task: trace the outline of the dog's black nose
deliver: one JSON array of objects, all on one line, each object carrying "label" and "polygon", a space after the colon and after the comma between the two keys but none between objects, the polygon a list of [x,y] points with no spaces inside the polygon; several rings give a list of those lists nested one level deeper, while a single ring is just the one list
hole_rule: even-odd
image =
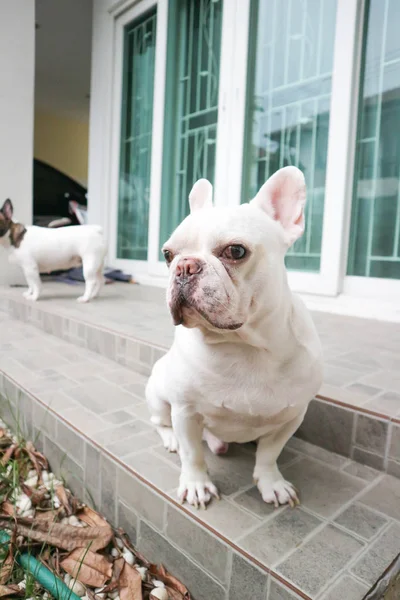
[{"label": "dog's black nose", "polygon": [[179,281],[190,278],[193,276],[197,275],[202,272],[203,268],[202,264],[197,260],[193,258],[183,258],[179,260],[179,261],[176,267],[175,274],[176,279]]}]

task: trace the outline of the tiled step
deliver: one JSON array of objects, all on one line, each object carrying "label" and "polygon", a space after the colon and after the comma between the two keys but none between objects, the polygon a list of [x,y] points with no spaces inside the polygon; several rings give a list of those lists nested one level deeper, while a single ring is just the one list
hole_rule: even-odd
[{"label": "tiled step", "polygon": [[[280,456],[281,471],[300,489],[302,505],[294,510],[284,506],[277,511],[263,503],[252,482],[254,447],[233,445],[226,456],[218,457],[206,453],[211,476],[222,492],[222,500],[211,504],[207,511],[195,511],[176,502],[176,490],[179,474],[178,456],[166,453],[154,431],[150,428],[143,393],[146,378],[144,374],[10,316],[0,311],[0,373],[1,415],[14,429],[19,428],[44,451],[56,473],[64,476],[76,494],[94,503],[112,522],[127,529],[141,551],[151,560],[162,562],[188,585],[195,600],[361,600],[400,551],[400,480],[353,461],[348,457],[319,448],[294,437]],[[394,447],[399,445],[398,437],[392,436]]]},{"label": "tiled step", "polygon": [[[311,403],[304,422],[296,435],[304,440],[400,478],[400,378],[398,374],[400,366],[400,325],[318,313],[314,317],[323,344],[326,361],[325,370],[325,382],[317,398]],[[153,364],[169,347],[173,338],[173,328],[165,304],[165,291],[157,288],[120,284],[106,286],[100,298],[85,306],[74,301],[79,294],[75,286],[47,282],[42,300],[34,304],[24,300],[19,289],[0,288],[0,308],[16,319],[27,322],[76,346],[90,350],[144,375],[149,375]]]}]

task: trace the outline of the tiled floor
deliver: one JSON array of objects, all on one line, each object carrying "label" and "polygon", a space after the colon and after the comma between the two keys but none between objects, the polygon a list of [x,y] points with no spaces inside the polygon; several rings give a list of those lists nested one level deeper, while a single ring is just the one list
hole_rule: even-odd
[{"label": "tiled floor", "polygon": [[[400,325],[383,322],[315,312],[313,316],[323,345],[325,360],[325,377],[320,396],[355,406],[359,406],[390,417],[400,417]],[[100,298],[87,305],[80,305],[73,300],[80,294],[79,287],[52,282],[45,284],[43,296],[37,305],[48,311],[60,314],[136,338],[163,348],[169,348],[173,338],[173,326],[166,307],[164,289],[125,284],[114,284],[105,287]],[[0,288],[1,296],[21,300],[21,289]]]},{"label": "tiled floor", "polygon": [[[125,493],[119,483],[118,494],[134,503],[135,510],[145,514],[145,520],[163,533],[168,541],[163,545],[150,526],[142,525],[140,530],[142,549],[148,553],[165,552],[165,563],[172,564],[169,542],[178,547],[196,564],[211,572],[209,600],[222,588],[215,581],[222,581],[229,562],[225,548],[232,547],[250,557],[263,569],[267,569],[275,575],[268,580],[268,596],[262,579],[259,600],[288,600],[301,597],[322,600],[360,600],[400,550],[400,480],[358,464],[340,455],[319,450],[299,439],[292,439],[280,457],[282,472],[300,491],[302,505],[295,510],[285,507],[276,510],[262,502],[252,480],[255,447],[232,445],[226,457],[217,457],[207,452],[207,461],[212,478],[222,493],[221,502],[213,502],[207,511],[199,512],[186,506],[183,510],[167,504],[160,511],[159,498],[150,488],[145,497],[138,491]],[[87,350],[81,349],[0,312],[0,369],[54,411],[53,415],[37,404],[32,417],[36,428],[55,440],[65,451],[71,464],[86,472],[90,458],[84,447],[88,439],[104,447],[110,455],[140,476],[150,485],[174,500],[179,476],[179,458],[164,451],[158,438],[149,425],[143,395],[146,377]],[[56,310],[70,310],[77,316],[98,320],[108,327],[122,327],[122,310],[110,311],[114,294],[125,294],[125,288],[112,288],[103,299],[82,309],[66,298],[55,302]],[[339,338],[330,317],[315,316],[327,349],[339,345]],[[124,318],[128,319],[128,307],[143,323],[143,315],[138,308],[155,311],[155,306],[146,304],[144,297],[135,306],[125,297]],[[364,350],[367,346],[365,330],[355,319],[343,326],[342,336],[363,334]],[[102,481],[106,482],[101,491],[108,504],[116,505],[115,490],[105,469]],[[155,336],[167,317],[162,308],[156,308],[160,311],[147,325],[149,336]],[[390,340],[386,340],[384,330],[380,333],[386,356],[395,359],[395,334],[392,327]],[[246,598],[241,591],[246,573],[237,580],[232,574],[230,598]],[[296,591],[292,593],[280,586],[282,581],[289,582]],[[131,294],[145,294],[146,289],[129,288]],[[210,543],[215,543],[217,559],[210,552]],[[58,414],[74,431],[53,417]],[[355,337],[350,350],[357,354]],[[199,529],[197,522],[201,522],[207,529]],[[395,378],[395,362],[390,365]],[[207,536],[207,543],[202,543],[201,536]],[[88,473],[94,476],[92,465]]]}]

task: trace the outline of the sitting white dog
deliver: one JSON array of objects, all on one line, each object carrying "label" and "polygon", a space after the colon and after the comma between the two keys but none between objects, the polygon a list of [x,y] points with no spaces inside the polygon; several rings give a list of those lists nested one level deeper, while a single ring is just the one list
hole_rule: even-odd
[{"label": "sitting white dog", "polygon": [[22,269],[28,285],[28,291],[24,292],[24,297],[35,302],[39,298],[41,287],[40,273],[46,273],[57,270],[64,270],[82,265],[85,282],[85,290],[83,295],[78,298],[78,302],[87,302],[97,296],[103,283],[103,270],[106,251],[106,246],[100,226],[87,225],[58,228],[54,229],[34,226],[26,226],[12,221],[13,213],[13,206],[11,201],[7,199],[0,210],[0,244],[10,252],[9,262],[18,264]]},{"label": "sitting white dog", "polygon": [[210,479],[204,458],[202,436],[215,453],[225,453],[230,442],[258,441],[254,478],[266,503],[295,505],[298,501],[296,490],[281,474],[277,466],[277,459],[285,444],[301,424],[309,403],[322,384],[322,357],[320,343],[310,315],[300,299],[292,294],[288,286],[284,257],[287,250],[303,233],[306,193],[304,177],[296,167],[286,167],[275,173],[263,186],[251,202],[234,208],[212,207],[212,185],[205,178],[196,182],[189,197],[191,213],[174,232],[162,249],[170,270],[167,299],[176,327],[174,343],[168,353],[156,363],[146,389],[146,396],[154,423],[168,451],[179,451],[182,466],[178,493],[180,500],[203,508],[218,491]]}]

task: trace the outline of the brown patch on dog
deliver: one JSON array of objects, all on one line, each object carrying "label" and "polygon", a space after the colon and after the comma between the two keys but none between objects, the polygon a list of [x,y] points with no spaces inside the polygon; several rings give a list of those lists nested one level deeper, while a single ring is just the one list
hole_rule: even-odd
[{"label": "brown patch on dog", "polygon": [[18,249],[24,237],[27,230],[26,230],[25,226],[19,223],[15,223],[11,221],[9,229],[10,229],[10,236],[11,244]]}]

